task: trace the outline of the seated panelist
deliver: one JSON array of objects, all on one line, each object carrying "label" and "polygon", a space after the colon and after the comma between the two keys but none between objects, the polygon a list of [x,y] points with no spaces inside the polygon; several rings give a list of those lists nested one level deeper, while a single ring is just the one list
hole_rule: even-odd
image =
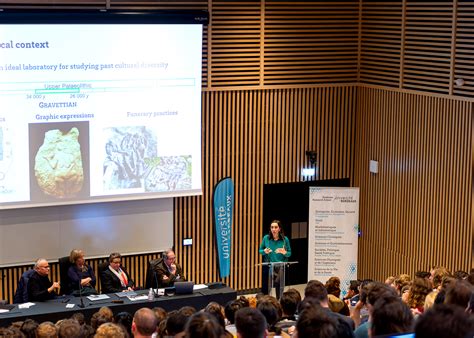
[{"label": "seated panelist", "polygon": [[35,262],[34,269],[35,271],[28,281],[27,287],[28,293],[28,300],[32,302],[39,301],[45,301],[56,298],[56,292],[60,287],[58,282],[51,282],[48,276],[50,272],[50,267],[48,262],[45,258],[40,258]]},{"label": "seated panelist", "polygon": [[94,294],[98,294],[95,288],[96,282],[96,278],[94,273],[92,269],[89,265],[85,264],[84,253],[81,249],[73,249],[70,254],[69,260],[72,264],[68,270],[68,277],[70,281],[70,287],[73,291],[73,295],[77,296],[81,295],[85,296]]},{"label": "seated panelist", "polygon": [[182,269],[180,265],[176,263],[176,257],[174,252],[171,248],[162,253],[162,260],[159,260],[157,264],[152,267],[157,279],[158,288],[162,288],[169,287],[173,286],[176,281],[186,281]]},{"label": "seated panelist", "polygon": [[129,291],[133,290],[134,283],[125,270],[121,265],[121,257],[120,253],[111,253],[109,257],[109,263],[108,267],[103,270],[100,275],[101,279],[101,293],[113,293],[125,291]]}]

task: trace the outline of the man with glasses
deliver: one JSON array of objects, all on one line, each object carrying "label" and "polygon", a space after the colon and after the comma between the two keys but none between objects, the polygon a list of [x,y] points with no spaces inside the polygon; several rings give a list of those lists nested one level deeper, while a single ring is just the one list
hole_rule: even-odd
[{"label": "man with glasses", "polygon": [[56,294],[54,291],[59,289],[60,286],[58,282],[51,282],[48,276],[50,271],[50,267],[48,262],[45,258],[41,258],[36,261],[34,268],[35,271],[28,281],[28,295],[29,301],[45,301],[56,298]]},{"label": "man with glasses", "polygon": [[182,269],[180,265],[176,263],[176,257],[174,252],[172,249],[165,250],[162,255],[162,259],[153,267],[154,273],[156,273],[159,288],[169,287],[173,286],[176,281],[184,281],[186,280],[183,274]]}]

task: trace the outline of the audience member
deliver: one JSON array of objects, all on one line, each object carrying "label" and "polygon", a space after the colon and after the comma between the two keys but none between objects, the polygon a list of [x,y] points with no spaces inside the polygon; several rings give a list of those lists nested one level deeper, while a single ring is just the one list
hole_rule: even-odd
[{"label": "audience member", "polygon": [[263,338],[266,336],[267,330],[266,331],[267,325],[266,320],[262,313],[258,310],[254,308],[249,307],[245,307],[238,310],[235,314],[235,322],[237,333],[237,338]]},{"label": "audience member", "polygon": [[296,329],[293,338],[304,338],[308,337],[329,338],[342,338],[338,333],[337,327],[338,323],[337,319],[333,316],[332,316],[317,303],[314,297],[311,301],[303,300],[303,309],[300,314],[296,325]]},{"label": "audience member", "polygon": [[375,301],[371,311],[371,321],[370,332],[372,337],[385,334],[410,332],[412,330],[413,318],[410,310],[407,305],[400,300],[400,298],[392,296],[383,297]]},{"label": "audience member", "polygon": [[173,311],[171,312],[170,312],[168,317],[166,321],[166,331],[167,335],[173,336],[177,336],[178,335],[179,337],[184,336],[184,332],[186,323],[188,318],[189,318],[189,315],[180,311]]},{"label": "audience member", "polygon": [[192,315],[188,321],[185,327],[185,337],[190,338],[221,338],[226,337],[224,329],[221,324],[219,324],[215,316],[208,312],[199,312]]},{"label": "audience member", "polygon": [[407,303],[414,315],[421,313],[423,313],[424,309],[424,305],[426,296],[431,292],[430,284],[429,280],[422,278],[415,278],[411,284],[408,292]]},{"label": "audience member", "polygon": [[281,334],[281,328],[276,326],[276,323],[280,320],[282,316],[282,312],[281,305],[275,297],[267,295],[261,298],[257,303],[257,308],[264,316],[266,320],[267,324],[267,329],[269,333]]},{"label": "audience member", "polygon": [[38,301],[45,301],[56,298],[56,294],[55,291],[59,289],[60,286],[58,282],[51,282],[48,276],[50,272],[50,268],[49,264],[47,260],[43,258],[39,258],[36,262],[34,266],[35,271],[29,279],[27,284],[28,296],[29,301],[33,302]]},{"label": "audience member", "polygon": [[415,334],[416,338],[461,338],[472,337],[474,334],[474,318],[465,312],[460,307],[446,304],[439,304],[434,306],[419,317],[415,325]]},{"label": "audience member", "polygon": [[453,284],[449,286],[446,292],[444,303],[447,304],[456,305],[462,307],[464,310],[468,306],[471,296],[474,291],[474,287],[465,280],[456,280]]},{"label": "audience member", "polygon": [[122,326],[125,330],[129,336],[132,336],[131,327],[132,327],[133,317],[129,312],[120,312],[115,315],[114,318],[114,323]]},{"label": "audience member", "polygon": [[71,319],[73,319],[77,321],[81,326],[85,324],[85,319],[84,314],[80,312],[75,312],[71,317]]},{"label": "audience member", "polygon": [[151,309],[145,308],[141,308],[135,312],[133,319],[132,326],[132,333],[134,337],[152,337],[156,330],[157,324],[157,319],[154,313]]},{"label": "audience member", "polygon": [[35,320],[30,319],[26,319],[23,323],[20,329],[25,335],[28,338],[34,338],[36,335],[35,331],[39,325]]},{"label": "audience member", "polygon": [[114,323],[109,322],[101,325],[99,327],[96,332],[96,333],[93,338],[125,338],[128,336],[122,326]]},{"label": "audience member", "polygon": [[51,322],[47,321],[40,324],[39,325],[36,330],[36,337],[39,338],[57,338],[58,336],[58,331],[57,327]]},{"label": "audience member", "polygon": [[354,321],[351,318],[332,311],[329,308],[328,294],[326,289],[324,285],[320,281],[316,280],[312,280],[307,283],[305,290],[305,298],[313,299],[318,302],[321,307],[325,309],[329,312],[334,316],[336,316],[338,320],[341,319],[348,324],[351,329],[354,329],[355,327]]},{"label": "audience member", "polygon": [[80,338],[81,336],[81,328],[79,324],[76,320],[72,319],[64,319],[59,326],[58,331],[58,336],[61,338]]}]

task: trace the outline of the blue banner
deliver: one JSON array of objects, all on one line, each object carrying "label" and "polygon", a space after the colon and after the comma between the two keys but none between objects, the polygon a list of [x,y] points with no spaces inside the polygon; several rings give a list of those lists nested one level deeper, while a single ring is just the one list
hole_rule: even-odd
[{"label": "blue banner", "polygon": [[220,278],[224,278],[230,275],[231,238],[232,230],[232,222],[234,199],[234,186],[231,178],[228,177],[223,179],[215,186],[214,191],[213,205],[214,209],[214,222],[218,254],[219,262]]}]

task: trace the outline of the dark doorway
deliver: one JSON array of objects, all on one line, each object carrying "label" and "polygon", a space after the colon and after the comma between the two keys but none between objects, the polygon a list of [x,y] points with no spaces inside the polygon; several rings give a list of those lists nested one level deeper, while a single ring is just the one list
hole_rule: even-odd
[{"label": "dark doorway", "polygon": [[[292,255],[289,260],[299,262],[290,266],[287,272],[286,285],[290,285],[303,284],[307,283],[308,251],[308,240],[307,236],[308,232],[309,192],[309,187],[350,187],[350,178],[345,179],[325,180],[292,183],[272,184],[268,184],[264,185],[263,194],[263,230],[262,237],[269,232],[271,221],[277,219],[281,221],[284,228],[285,234],[290,240]],[[292,238],[292,226],[296,233],[300,233],[296,238]],[[303,227],[307,227],[302,231],[297,231]]]}]

